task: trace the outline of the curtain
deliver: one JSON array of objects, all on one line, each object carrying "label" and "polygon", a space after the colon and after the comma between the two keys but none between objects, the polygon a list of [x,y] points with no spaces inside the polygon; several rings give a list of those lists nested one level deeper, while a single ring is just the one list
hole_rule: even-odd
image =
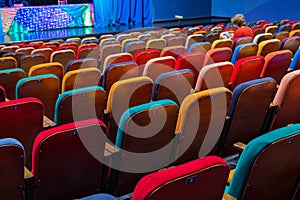
[{"label": "curtain", "polygon": [[94,25],[98,27],[107,27],[111,25],[131,25],[140,24],[145,23],[143,24],[148,24],[152,23],[152,4],[151,0],[94,0],[94,14],[95,18]]}]

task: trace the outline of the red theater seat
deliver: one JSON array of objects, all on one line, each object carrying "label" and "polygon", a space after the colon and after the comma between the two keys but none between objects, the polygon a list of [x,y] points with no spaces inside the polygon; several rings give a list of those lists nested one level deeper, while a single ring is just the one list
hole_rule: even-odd
[{"label": "red theater seat", "polygon": [[170,199],[174,200],[193,199],[200,199],[211,200],[222,199],[223,193],[226,185],[229,168],[228,164],[221,158],[214,156],[208,156],[183,164],[179,166],[147,175],[138,182],[133,193],[132,200],[153,200]]}]

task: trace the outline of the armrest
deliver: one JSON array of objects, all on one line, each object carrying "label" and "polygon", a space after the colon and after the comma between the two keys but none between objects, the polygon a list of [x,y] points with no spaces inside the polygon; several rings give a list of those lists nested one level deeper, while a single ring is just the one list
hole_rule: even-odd
[{"label": "armrest", "polygon": [[235,143],[234,143],[233,147],[239,150],[243,151],[245,149],[246,145],[246,144],[239,142]]},{"label": "armrest", "polygon": [[236,198],[226,193],[224,193],[222,199],[223,200],[236,200]]},{"label": "armrest", "polygon": [[120,150],[116,147],[111,144],[107,143],[105,145],[105,151],[104,156],[111,156],[113,154],[120,152]]},{"label": "armrest", "polygon": [[235,171],[235,169],[232,170],[231,169],[228,177],[227,182],[229,185],[231,181],[234,173]]},{"label": "armrest", "polygon": [[56,123],[55,123],[50,119],[44,115],[43,123],[43,127],[46,128],[51,127],[56,125]]},{"label": "armrest", "polygon": [[25,167],[24,168],[24,175],[25,191],[25,200],[29,200],[33,199],[34,183],[34,177],[32,173]]},{"label": "armrest", "polygon": [[24,179],[27,180],[33,178],[33,174],[25,167],[24,168]]}]

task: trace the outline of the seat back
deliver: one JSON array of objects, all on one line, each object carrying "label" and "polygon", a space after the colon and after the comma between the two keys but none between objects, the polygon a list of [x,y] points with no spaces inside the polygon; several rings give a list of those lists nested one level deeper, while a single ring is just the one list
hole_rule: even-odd
[{"label": "seat back", "polygon": [[138,40],[136,41],[132,41],[126,44],[126,46],[124,52],[128,52],[129,53],[133,56],[135,55],[135,53],[141,50],[144,50],[145,49],[145,45],[146,45],[144,41]]},{"label": "seat back", "polygon": [[141,50],[136,52],[133,59],[138,65],[139,67],[139,75],[142,75],[144,70],[145,64],[150,60],[154,58],[156,58],[160,57],[160,50],[158,49],[148,49],[144,50]]},{"label": "seat back", "polygon": [[294,55],[291,63],[289,67],[290,70],[295,70],[300,69],[300,48],[299,48]]},{"label": "seat back", "polygon": [[25,71],[19,68],[14,68],[12,69],[4,70],[0,70],[0,85],[5,89],[6,93],[6,97],[9,99],[15,99],[15,94],[17,82],[21,79],[25,77]]},{"label": "seat back", "polygon": [[273,35],[278,32],[278,26],[276,25],[272,25],[274,26],[269,26],[265,28],[265,32],[267,33],[271,33]]},{"label": "seat back", "polygon": [[204,66],[201,70],[198,76],[195,88],[195,91],[200,91],[213,88],[222,87],[228,87],[230,79],[233,69],[233,64],[227,61],[223,62],[215,63],[213,64]]},{"label": "seat back", "polygon": [[39,54],[43,55],[45,59],[45,63],[49,63],[50,61],[51,55],[54,51],[50,48],[38,48],[40,49],[36,49],[31,52],[31,54]]},{"label": "seat back", "polygon": [[212,49],[225,47],[232,48],[232,40],[230,39],[218,39],[213,42],[211,47]]},{"label": "seat back", "polygon": [[186,96],[190,94],[194,80],[194,73],[189,69],[183,69],[181,70],[180,70],[164,73],[157,77],[155,81],[153,90],[152,95],[152,100],[156,100],[169,99],[175,101],[179,106],[183,100]]},{"label": "seat back", "polygon": [[174,37],[169,38],[165,41],[167,41],[167,46],[176,46],[183,45],[181,46],[185,45],[185,38],[181,36],[176,36]]},{"label": "seat back", "polygon": [[109,44],[111,45],[106,45],[101,48],[100,51],[100,70],[104,71],[103,70],[103,68],[104,62],[107,56],[118,53],[121,53],[122,51],[121,45],[119,44]]},{"label": "seat back", "polygon": [[162,57],[167,56],[171,56],[175,58],[176,59],[181,55],[187,52],[185,48],[186,47],[179,45],[181,46],[174,46],[166,47],[162,49],[161,54],[160,56]]},{"label": "seat back", "polygon": [[241,37],[237,38],[233,41],[232,48],[234,51],[236,47],[242,44],[251,43],[252,41],[252,37],[246,36],[245,37]]},{"label": "seat back", "polygon": [[64,68],[65,69],[68,63],[69,62],[75,59],[75,52],[72,50],[60,50],[58,51],[54,51],[51,55],[50,62],[57,62],[61,63]]},{"label": "seat back", "polygon": [[[103,165],[100,159],[104,159],[105,143],[104,135],[106,131],[106,127],[102,121],[95,119],[88,119],[90,120],[79,121],[55,127],[39,133],[34,142],[33,151],[32,173],[33,173],[35,180],[35,196],[37,200],[41,199],[45,200],[50,199],[71,199],[78,198],[93,194],[102,191],[103,184],[100,182],[106,178],[102,175],[103,169]],[[97,146],[97,148],[92,148],[93,146]]]},{"label": "seat back", "polygon": [[165,40],[161,38],[156,38],[158,39],[151,39],[146,42],[146,49],[151,49],[155,48],[161,50],[165,48],[166,46],[166,42]]},{"label": "seat back", "polygon": [[104,193],[102,194],[97,194],[81,198],[78,200],[97,200],[95,199],[100,200],[118,200],[113,196],[108,194],[104,194]]},{"label": "seat back", "polygon": [[102,70],[104,73],[106,69],[109,65],[113,64],[117,64],[117,63],[133,61],[133,56],[129,53],[115,53],[117,54],[112,54],[106,57]]},{"label": "seat back", "polygon": [[21,47],[17,46],[5,46],[1,48],[1,51],[14,52]]},{"label": "seat back", "polygon": [[236,87],[233,91],[232,98],[228,112],[227,117],[226,123],[223,130],[222,140],[220,145],[221,147],[221,153],[224,157],[238,152],[233,146],[234,143],[239,142],[246,144],[255,138],[262,134],[263,127],[267,114],[268,110],[273,99],[275,95],[277,83],[273,78],[268,77],[266,78],[258,79],[242,83]]},{"label": "seat back", "polygon": [[270,33],[262,33],[255,35],[253,41],[254,43],[259,44],[263,41],[267,40],[272,39],[272,34]]},{"label": "seat back", "polygon": [[203,42],[204,38],[205,37],[201,34],[191,34],[193,35],[189,35],[186,40],[185,44],[185,48],[188,50],[190,47],[191,46],[196,43]]},{"label": "seat back", "polygon": [[219,39],[220,33],[216,33],[212,32],[207,34],[204,36],[204,41],[206,42],[210,42],[212,44],[214,41]]},{"label": "seat back", "polygon": [[15,51],[17,52],[21,52],[25,54],[31,54],[31,52],[35,49],[32,47],[22,47],[24,48],[20,48]]},{"label": "seat back", "polygon": [[207,156],[175,167],[150,174],[141,179],[136,186],[133,193],[132,200],[143,200],[168,199],[171,195],[173,200],[190,199],[194,199],[195,197],[208,200],[222,199],[223,194],[229,172],[229,165],[222,159],[215,156]]},{"label": "seat back", "polygon": [[103,119],[105,106],[106,106],[106,93],[102,87],[96,86],[92,86],[94,87],[89,87],[72,90],[67,91],[61,94],[56,101],[55,110],[54,122],[57,124],[64,124],[82,120],[94,118]]},{"label": "seat back", "polygon": [[[152,153],[161,150],[160,156],[151,156],[147,166],[145,163],[137,161],[136,163],[140,163],[137,171],[142,171],[145,166],[150,169],[151,162],[154,169],[158,165],[164,166],[171,161],[172,149],[175,136],[175,130],[178,111],[179,109],[177,104],[170,100],[162,100],[146,103],[138,106],[132,107],[125,111],[120,120],[116,141],[116,146],[126,151],[142,154]],[[146,174],[144,173],[137,173],[119,172],[118,179],[114,193],[117,196],[132,192],[137,182]],[[136,159],[144,160],[144,156],[136,156]],[[123,156],[125,160],[121,160],[121,162],[128,162],[127,156]]]},{"label": "seat back", "polygon": [[2,58],[3,57],[11,57],[15,58],[18,63],[19,58],[25,54],[22,52],[10,52],[8,53],[3,54]]},{"label": "seat back", "polygon": [[184,163],[209,154],[217,152],[215,148],[220,136],[225,120],[226,114],[231,98],[231,92],[227,89],[223,87],[203,91],[188,95],[181,104],[177,122],[176,130],[178,141],[176,159],[176,163]]},{"label": "seat back", "polygon": [[164,56],[166,57],[162,57],[154,58],[152,59],[147,62],[144,69],[143,76],[147,76],[150,77],[154,82],[158,76],[163,73],[173,71],[176,61],[174,57],[170,56]]},{"label": "seat back", "polygon": [[85,68],[83,69],[75,70],[67,72],[64,76],[62,82],[62,87],[61,92],[64,92],[70,90],[87,87],[91,86],[95,86],[99,85],[101,74],[100,70],[99,70],[95,68]]},{"label": "seat back", "polygon": [[273,35],[274,40],[275,39],[279,39],[281,41],[285,38],[289,37],[289,32],[285,31],[281,32],[278,32]]},{"label": "seat back", "polygon": [[111,89],[108,95],[106,112],[107,111],[110,116],[108,138],[113,142],[115,142],[118,125],[122,114],[126,110],[131,107],[150,102],[153,88],[153,82],[149,77],[141,76],[143,77],[129,78],[131,79],[122,80],[118,81],[112,85]]},{"label": "seat back", "polygon": [[300,36],[300,30],[299,29],[297,30],[292,30],[291,32],[287,32],[288,34],[287,38],[289,35],[291,37],[296,36]]},{"label": "seat back", "polygon": [[285,50],[290,50],[293,54],[294,55],[299,48],[300,44],[300,38],[299,36],[295,36],[293,37],[288,37],[282,40],[281,43],[280,49],[284,50],[287,49]]},{"label": "seat back", "polygon": [[233,64],[239,59],[244,58],[249,56],[253,56],[257,55],[258,47],[259,46],[255,43],[245,43],[247,44],[242,44],[238,46],[235,48],[232,56],[231,61]]},{"label": "seat back", "polygon": [[278,32],[285,31],[286,31],[290,32],[292,28],[292,25],[290,24],[284,24],[280,25],[280,26],[278,30]]},{"label": "seat back", "polygon": [[270,130],[272,130],[286,126],[290,124],[297,123],[300,121],[299,115],[300,111],[297,106],[290,106],[299,101],[300,97],[299,93],[300,87],[299,88],[300,80],[300,70],[296,70],[292,72],[285,75],[281,81],[277,92],[274,98],[273,102],[274,106],[278,106],[277,111],[274,117]]},{"label": "seat back", "polygon": [[1,183],[0,196],[1,199],[24,199],[24,187],[25,189],[24,177],[25,152],[23,145],[15,139],[11,138],[7,138],[3,139],[0,139],[0,157],[1,161],[0,166],[1,170],[0,173],[1,177],[0,182]]},{"label": "seat back", "polygon": [[69,61],[65,68],[65,72],[81,69],[86,68],[97,68],[98,66],[98,61],[96,59],[92,58],[84,58],[76,60],[71,60],[70,63]]},{"label": "seat back", "polygon": [[21,57],[20,56],[19,63],[19,67],[25,71],[26,73],[26,75],[29,71],[30,67],[35,65],[42,64],[45,62],[45,58],[44,55],[38,54],[33,54],[31,55],[25,55]]},{"label": "seat back", "polygon": [[59,78],[60,82],[62,81],[64,72],[64,67],[61,63],[55,62],[51,62],[53,63],[47,63],[35,65],[31,67],[28,73],[28,77],[41,75],[48,74],[53,74],[57,76]]},{"label": "seat back", "polygon": [[185,69],[189,69],[193,71],[195,79],[193,83],[193,87],[195,85],[198,75],[202,68],[204,63],[205,55],[203,52],[191,52],[187,53],[180,55],[176,61],[174,69],[176,70]]},{"label": "seat back", "polygon": [[207,52],[205,56],[204,64],[203,64],[204,66],[215,63],[227,61],[230,61],[232,55],[232,51],[231,48],[225,47],[221,47],[223,48],[212,49]]},{"label": "seat back", "polygon": [[[249,142],[240,157],[230,184],[226,189],[227,193],[238,199],[243,199],[247,200],[254,199],[289,199],[292,197],[299,180],[299,172],[300,164],[299,159],[300,153],[299,149],[300,143],[299,124],[289,126],[275,130],[269,133],[263,135]],[[272,192],[265,192],[271,189],[272,187]]]},{"label": "seat back", "polygon": [[262,42],[258,44],[258,48],[257,55],[265,56],[269,53],[280,50],[280,40],[276,39],[270,39],[268,40],[262,41]]},{"label": "seat back", "polygon": [[114,83],[120,80],[124,80],[129,78],[133,78],[138,76],[138,68],[137,64],[133,61],[128,61],[130,62],[125,62],[113,64],[110,65],[105,69],[102,80],[102,86],[108,94],[111,88]]},{"label": "seat back", "polygon": [[44,108],[43,103],[39,100],[35,98],[29,97],[31,98],[26,98],[14,100],[9,101],[0,103],[0,119],[1,121],[0,126],[1,138],[14,138],[18,140],[24,147],[26,154],[26,166],[31,170],[31,159],[33,143],[35,138],[38,134],[43,128],[43,122]]},{"label": "seat back", "polygon": [[265,60],[263,56],[249,56],[251,57],[246,57],[238,60],[234,65],[234,66],[231,78],[230,79],[230,88],[233,89],[239,84],[245,82],[259,78],[265,62]]},{"label": "seat back", "polygon": [[93,58],[97,60],[99,60],[100,56],[100,52],[98,48],[96,47],[91,47],[87,46],[87,47],[78,48],[77,52],[76,53],[76,59],[85,58]]},{"label": "seat back", "polygon": [[272,52],[265,56],[265,63],[261,73],[260,77],[270,77],[274,78],[277,82],[279,84],[283,76],[286,74],[291,62],[292,56],[293,55],[291,51],[289,50],[279,50],[281,51]]},{"label": "seat back", "polygon": [[17,66],[17,62],[15,58],[13,57],[3,57],[1,58],[0,59],[0,63],[1,65],[0,70],[10,69],[18,67]]},{"label": "seat back", "polygon": [[16,86],[16,99],[20,98],[31,97],[35,97],[41,100],[43,103],[45,107],[45,115],[51,119],[54,119],[54,109],[56,100],[60,92],[60,81],[58,77],[52,74],[46,74],[44,75],[35,76],[24,78],[20,80],[19,80]]},{"label": "seat back", "polygon": [[198,42],[200,43],[195,43],[190,46],[188,50],[188,52],[202,52],[204,53],[208,52],[211,48],[211,43],[209,42]]}]

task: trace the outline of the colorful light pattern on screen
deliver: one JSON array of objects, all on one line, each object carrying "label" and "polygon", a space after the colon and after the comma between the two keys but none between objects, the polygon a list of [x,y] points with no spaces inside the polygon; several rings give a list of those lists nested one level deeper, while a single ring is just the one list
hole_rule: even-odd
[{"label": "colorful light pattern on screen", "polygon": [[59,7],[46,7],[42,8],[38,7],[36,8],[32,7],[34,8],[27,8],[19,9],[14,19],[15,20],[26,29],[29,31],[42,31],[46,30],[64,28],[68,27],[68,24],[73,20],[72,16],[67,13],[64,11]]}]

